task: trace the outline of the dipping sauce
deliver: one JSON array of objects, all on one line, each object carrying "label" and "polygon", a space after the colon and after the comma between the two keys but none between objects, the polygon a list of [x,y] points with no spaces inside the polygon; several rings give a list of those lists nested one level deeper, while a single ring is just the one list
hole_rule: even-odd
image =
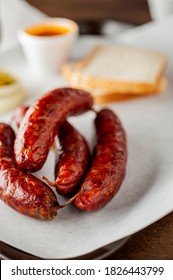
[{"label": "dipping sauce", "polygon": [[66,27],[62,26],[48,25],[36,25],[38,26],[27,27],[29,28],[25,29],[25,32],[29,34],[29,35],[38,36],[53,36],[62,35],[66,34],[70,32],[70,29]]}]

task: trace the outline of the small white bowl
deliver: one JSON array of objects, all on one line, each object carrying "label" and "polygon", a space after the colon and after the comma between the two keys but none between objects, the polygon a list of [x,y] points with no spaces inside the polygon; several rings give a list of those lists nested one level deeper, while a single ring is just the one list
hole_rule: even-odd
[{"label": "small white bowl", "polygon": [[[28,26],[19,32],[18,35],[19,41],[22,45],[25,56],[31,71],[38,75],[44,75],[53,74],[57,73],[62,63],[69,58],[72,48],[78,36],[79,30],[77,23],[71,20],[63,18],[49,18],[43,22],[41,22]],[[32,35],[27,32],[28,28],[33,28],[39,26],[48,26],[63,27],[69,30],[68,32],[60,35],[48,36],[44,36]]]},{"label": "small white bowl", "polygon": [[14,83],[8,85],[0,86],[0,115],[6,113],[11,110],[15,108],[23,102],[26,97],[26,94],[24,89],[22,85],[19,80],[15,79]]}]

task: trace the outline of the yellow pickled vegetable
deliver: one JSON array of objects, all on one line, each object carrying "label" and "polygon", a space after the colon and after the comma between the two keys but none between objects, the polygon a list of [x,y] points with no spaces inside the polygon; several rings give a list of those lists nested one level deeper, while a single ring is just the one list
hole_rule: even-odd
[{"label": "yellow pickled vegetable", "polygon": [[16,82],[14,78],[9,74],[8,73],[1,70],[0,71],[0,86],[10,85]]}]

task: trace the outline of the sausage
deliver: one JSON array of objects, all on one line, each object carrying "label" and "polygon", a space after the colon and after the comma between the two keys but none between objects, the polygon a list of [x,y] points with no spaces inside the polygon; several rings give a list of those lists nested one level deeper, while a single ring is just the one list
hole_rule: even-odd
[{"label": "sausage", "polygon": [[60,208],[55,195],[53,191],[46,184],[35,177],[33,175],[24,173],[16,164],[14,160],[13,153],[13,149],[15,137],[15,134],[13,130],[10,126],[6,124],[0,123],[0,197],[6,204],[22,214],[35,218],[43,220],[49,220],[54,219],[57,214],[57,210]]},{"label": "sausage", "polygon": [[95,147],[93,157],[92,164],[84,180],[78,193],[75,197],[74,203],[76,207],[82,210],[88,211],[95,210],[104,206],[112,199],[119,190],[125,176],[126,171],[127,153],[127,146],[126,135],[121,123],[119,119],[111,110],[107,109],[102,109],[97,115],[95,122],[96,131],[97,139],[97,143]]},{"label": "sausage", "polygon": [[56,162],[55,169],[55,176],[56,180],[54,184],[58,193],[65,196],[68,196],[75,192],[84,176],[88,165],[89,157],[89,149],[87,144],[83,136],[70,124],[66,121],[60,128],[58,132],[59,142],[60,140],[61,150],[60,155]]},{"label": "sausage", "polygon": [[[84,176],[88,165],[89,157],[89,149],[86,141],[82,135],[69,123],[66,120],[60,127],[57,133],[58,138],[60,143],[61,149],[59,157],[57,157],[55,165],[55,182],[51,182],[44,176],[41,177],[51,186],[55,186],[58,193],[64,196],[68,196],[75,192]],[[29,107],[27,106],[18,107],[14,114],[12,119],[15,126],[19,127],[20,123]]]},{"label": "sausage", "polygon": [[12,117],[11,121],[11,125],[14,130],[18,131],[18,129],[22,120],[24,117],[26,113],[29,108],[30,107],[26,105],[22,105],[18,107],[15,111]]},{"label": "sausage", "polygon": [[31,106],[26,113],[26,114],[20,125],[15,142],[14,149],[15,158],[17,163],[22,170],[35,171],[41,169],[48,155],[49,149],[53,142],[58,129],[68,116],[81,114],[91,109],[93,102],[93,100],[90,94],[82,90],[75,89],[69,88],[62,88],[51,91],[42,97]]}]

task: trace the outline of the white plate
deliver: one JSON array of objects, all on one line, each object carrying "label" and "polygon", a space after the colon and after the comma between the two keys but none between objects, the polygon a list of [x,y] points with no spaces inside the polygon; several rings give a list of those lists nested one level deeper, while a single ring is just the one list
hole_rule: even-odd
[{"label": "white plate", "polygon": [[[109,104],[109,107],[118,114],[127,132],[129,153],[126,178],[119,192],[115,198],[101,210],[90,213],[85,213],[80,211],[72,206],[62,210],[54,221],[49,222],[38,221],[19,214],[5,205],[2,201],[0,204],[0,239],[6,243],[24,251],[43,258],[72,258],[86,254],[113,242],[115,242],[136,232],[154,222],[173,210],[173,131],[172,127],[173,119],[173,89],[172,85],[173,71],[173,39],[172,35],[173,19],[171,18],[160,24],[148,25],[144,27],[138,28],[122,37],[121,41],[135,45],[139,45],[162,51],[168,56],[169,61],[169,65],[167,73],[168,85],[168,90],[161,95],[126,102]],[[5,53],[1,57],[1,67],[16,73],[20,76],[28,92],[28,99],[26,103],[30,103],[46,91],[55,87],[65,86],[65,83],[61,77],[53,77],[47,80],[43,80],[39,77],[34,77],[28,71],[23,58],[20,48],[17,48]],[[86,138],[91,148],[92,146],[94,134],[93,125],[94,114],[88,113],[76,118],[71,118],[71,121]],[[80,56],[91,47],[97,43],[97,38],[83,37],[79,42],[75,50],[75,56]],[[53,164],[54,166],[53,154],[50,154],[48,159],[43,169],[37,173],[37,177],[44,173],[49,179],[53,179]],[[1,121],[9,121],[11,114],[0,117]]]}]

